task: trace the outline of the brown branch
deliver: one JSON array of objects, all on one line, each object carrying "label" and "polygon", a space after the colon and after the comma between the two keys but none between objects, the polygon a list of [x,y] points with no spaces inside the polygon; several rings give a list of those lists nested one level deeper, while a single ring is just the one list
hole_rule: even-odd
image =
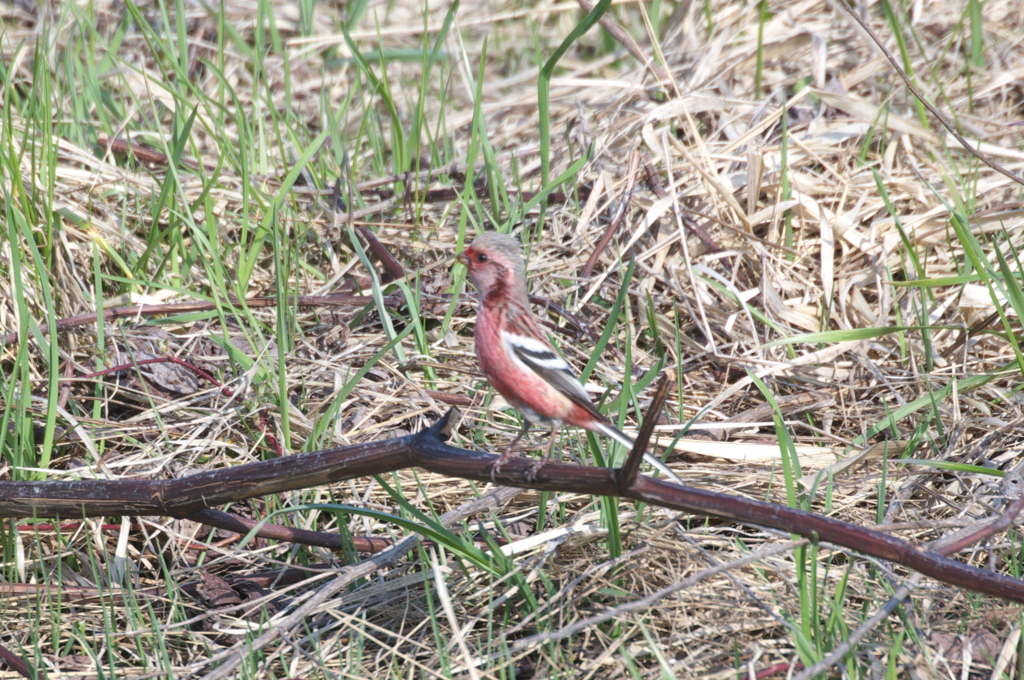
[{"label": "brown branch", "polygon": [[[190,515],[187,519],[203,524],[243,535],[256,528],[254,536],[285,542],[322,547],[337,551],[343,550],[345,546],[339,534],[300,529],[271,523],[263,523],[233,514],[210,508]],[[391,539],[360,535],[351,537],[351,544],[355,551],[362,553],[378,553],[393,546],[395,542]],[[427,546],[436,544],[431,540],[423,540],[422,545]],[[501,545],[508,541],[502,538],[495,538],[496,542]]]},{"label": "brown branch", "polygon": [[[260,524],[257,520],[250,519],[211,508],[191,514],[187,519],[200,523],[244,535],[259,525],[255,536],[269,539],[327,548],[333,550],[341,550],[345,547],[340,534],[320,532],[267,523]],[[366,536],[351,536],[352,546],[359,552],[376,553],[394,544],[390,539]]]},{"label": "brown branch", "polygon": [[[170,158],[164,153],[148,146],[119,137],[115,138],[101,132],[97,137],[97,143],[111,151],[122,154],[133,156],[140,161],[151,166],[170,166]],[[212,173],[216,171],[217,167],[213,165],[202,165],[194,160],[182,158],[180,163],[194,170],[203,169],[207,172]]]},{"label": "brown branch", "polygon": [[463,395],[443,392],[434,390],[424,389],[423,392],[433,399],[451,406],[467,407],[480,406],[482,401]]},{"label": "brown branch", "polygon": [[173,363],[184,367],[217,386],[226,397],[234,397],[234,392],[225,387],[215,378],[207,372],[191,363],[174,356],[168,356],[149,359],[141,359],[117,365],[81,376],[77,378],[65,378],[60,380],[66,382],[73,380],[82,380],[95,378],[136,368],[141,366],[154,364]]},{"label": "brown branch", "polygon": [[[184,517],[233,501],[383,473],[416,466],[435,473],[484,482],[491,481],[494,455],[458,449],[442,443],[455,413],[451,411],[436,424],[417,434],[389,440],[330,449],[201,473],[179,479],[158,481],[116,480],[0,483],[0,517],[140,515],[162,515]],[[626,485],[619,470],[550,463],[536,472],[535,480],[528,480],[535,461],[516,457],[506,463],[496,477],[500,483],[521,488],[628,498],[682,511],[698,513],[791,532],[816,541],[828,541],[882,559],[895,562],[952,585],[1024,603],[1024,581],[972,567],[866,528],[783,506],[664,482],[640,475]]]},{"label": "brown branch", "polygon": [[970,527],[964,533],[958,532],[952,536],[934,542],[930,549],[938,554],[949,555],[968,547],[1005,530],[1009,527],[1024,508],[1024,494],[1011,502],[1003,512],[992,520],[977,527]]},{"label": "brown branch", "polygon": [[27,662],[18,655],[0,644],[0,665],[6,665],[13,671],[26,678],[33,679],[37,677]]},{"label": "brown branch", "polygon": [[367,242],[369,250],[378,260],[384,268],[384,272],[380,278],[381,283],[387,283],[405,276],[405,270],[401,264],[380,241],[374,233],[367,227],[363,225],[355,225],[355,229]]},{"label": "brown branch", "polygon": [[[346,155],[343,172],[339,176],[335,184],[331,199],[329,212],[336,226],[341,222],[347,222],[349,226],[355,229],[365,240],[371,255],[375,256],[386,271],[380,276],[380,282],[386,283],[405,276],[404,268],[369,228],[366,224],[355,224],[353,213],[348,212],[349,208],[341,196],[343,178],[349,169]],[[353,204],[351,184],[349,184],[348,204]]]}]

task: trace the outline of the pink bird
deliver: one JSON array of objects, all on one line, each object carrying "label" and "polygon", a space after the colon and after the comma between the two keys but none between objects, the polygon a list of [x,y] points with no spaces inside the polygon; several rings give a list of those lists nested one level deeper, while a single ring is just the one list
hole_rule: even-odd
[{"label": "pink bird", "polygon": [[[456,258],[468,268],[469,278],[479,292],[479,311],[475,331],[476,352],[482,372],[497,391],[523,415],[523,427],[492,467],[491,479],[513,455],[511,451],[534,423],[551,427],[551,436],[545,456],[528,471],[528,478],[533,478],[538,470],[550,460],[556,433],[564,423],[608,436],[631,449],[635,441],[610,424],[592,403],[585,389],[568,364],[554,349],[542,333],[530,307],[526,286],[525,267],[519,242],[510,236],[494,232],[484,232]],[[677,484],[683,483],[665,464],[646,452],[643,458]]]}]

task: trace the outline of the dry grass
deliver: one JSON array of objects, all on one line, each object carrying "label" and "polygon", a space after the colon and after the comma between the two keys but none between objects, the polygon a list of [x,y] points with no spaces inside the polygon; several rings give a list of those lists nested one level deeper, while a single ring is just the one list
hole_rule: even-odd
[{"label": "dry grass", "polygon": [[[786,412],[805,478],[826,469],[805,501],[816,511],[862,525],[903,523],[897,534],[923,544],[992,513],[1000,502],[998,476],[885,462],[900,456],[1011,469],[1021,460],[1014,286],[978,273],[972,257],[1014,272],[1022,230],[1021,186],[957,149],[932,117],[922,119],[907,89],[839,5],[795,1],[776,4],[762,27],[754,4],[617,4],[612,14],[673,77],[663,84],[612,41],[592,30],[563,56],[551,85],[552,178],[593,148],[564,202],[522,215],[513,192],[540,189],[537,67],[581,19],[576,4],[463,4],[426,87],[421,142],[405,154],[422,168],[465,170],[471,151],[498,202],[469,196],[427,204],[413,197],[373,212],[370,192],[354,208],[410,273],[408,287],[426,293],[462,292],[462,273],[449,267],[458,242],[482,228],[510,223],[528,245],[532,290],[612,335],[589,381],[631,428],[645,393],[616,402],[625,380],[648,384],[659,368],[674,369],[679,385],[660,431],[663,446],[696,417],[704,430],[766,403],[752,373],[778,398],[811,394],[814,410]],[[229,296],[320,294],[367,281],[344,224],[327,210],[328,189],[346,163],[357,185],[391,177],[396,153],[395,121],[354,61],[337,27],[352,6],[233,1],[218,15],[197,6],[142,5],[134,21],[118,3],[3,7],[3,226],[0,247],[0,328],[28,339],[3,349],[1,477],[173,477],[274,456],[274,440],[288,453],[418,432],[448,409],[435,392],[475,397],[459,423],[458,444],[495,451],[516,432],[517,416],[486,392],[472,350],[473,301],[413,303],[403,310],[253,309],[230,303]],[[301,625],[259,651],[231,646],[317,591],[333,572],[263,592],[273,596],[248,619],[181,590],[203,575],[239,576],[340,557],[322,549],[237,539],[165,517],[64,524],[61,532],[19,521],[3,527],[5,582],[47,584],[47,594],[0,599],[0,642],[54,677],[181,677],[208,671],[205,661],[231,648],[245,657],[238,677],[742,677],[820,659],[885,602],[901,575],[833,549],[785,549],[563,638],[564,628],[786,538],[711,518],[679,518],[602,499],[523,493],[498,512],[454,529],[467,537],[508,535],[511,558],[485,568],[447,545],[418,549],[336,594]],[[982,51],[972,53],[969,8],[943,0],[896,10],[918,88],[993,160],[1020,174],[1024,84],[1024,10],[1013,0],[991,0],[983,6]],[[1020,662],[1020,608],[928,581],[896,615],[869,631],[830,677],[1017,677]],[[393,476],[298,492],[232,509],[314,530],[400,538],[407,530],[367,511],[444,513],[488,489],[406,469]],[[726,428],[727,441],[681,441],[670,464],[687,482],[717,491],[787,502],[776,431],[769,412]],[[371,3],[351,33],[383,79],[400,129],[415,118],[422,83],[425,20],[431,45],[448,7]],[[217,300],[217,312],[87,326],[60,333],[52,350],[38,329],[55,319],[121,305],[191,300]],[[149,165],[98,148],[99,135],[125,135],[170,153],[194,112],[182,154],[208,170]],[[82,380],[103,367],[171,354],[213,373],[240,396],[231,397],[177,365]],[[556,314],[544,316],[567,358],[580,369],[591,359],[596,338]],[[1019,575],[1016,531],[959,558]],[[590,277],[579,275],[626,195],[625,219]],[[990,290],[1008,289],[1007,317],[962,342],[963,332],[995,311]],[[594,442],[575,432],[562,435],[566,457],[593,464]],[[417,328],[353,385],[348,380],[411,322]],[[901,52],[878,4],[866,16],[893,55]],[[323,129],[331,134],[289,188],[285,178]],[[439,172],[420,188],[456,187],[455,173]],[[837,332],[786,345],[771,342],[826,330]],[[647,179],[646,156],[667,199]],[[933,288],[905,283],[949,277]],[[623,285],[627,304],[611,313]]]}]

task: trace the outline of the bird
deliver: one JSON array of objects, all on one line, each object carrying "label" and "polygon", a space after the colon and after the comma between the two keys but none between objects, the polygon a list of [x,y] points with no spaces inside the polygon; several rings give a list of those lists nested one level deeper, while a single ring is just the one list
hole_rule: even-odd
[{"label": "bird", "polygon": [[[491,468],[491,480],[513,456],[513,448],[535,424],[550,427],[550,439],[545,456],[527,472],[527,478],[532,481],[538,472],[550,459],[556,435],[564,423],[604,435],[632,449],[634,440],[611,424],[598,410],[570,365],[558,354],[542,332],[530,307],[526,284],[525,266],[520,242],[510,235],[489,231],[481,234],[455,258],[468,269],[468,277],[479,293],[479,304],[475,330],[475,348],[481,370],[490,383],[523,417],[522,428]],[[645,452],[643,458],[675,483],[682,484],[680,478],[658,458]]]}]

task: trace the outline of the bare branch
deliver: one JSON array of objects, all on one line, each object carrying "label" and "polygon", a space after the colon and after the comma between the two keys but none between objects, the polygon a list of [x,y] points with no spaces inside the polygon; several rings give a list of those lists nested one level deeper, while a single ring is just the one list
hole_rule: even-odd
[{"label": "bare branch", "polygon": [[[408,467],[419,467],[436,473],[484,482],[491,481],[492,465],[497,456],[450,447],[443,442],[453,419],[454,409],[427,430],[401,438],[318,451],[207,472],[172,480],[98,480],[63,482],[0,482],[0,517],[139,515],[164,515],[183,517],[237,500],[389,472]],[[627,486],[618,469],[588,467],[549,462],[530,479],[534,461],[520,457],[509,460],[496,477],[500,483],[515,487],[628,498],[683,511],[726,518],[746,524],[784,530],[815,541],[831,542],[869,555],[904,565],[945,583],[1024,603],[1024,581],[972,567],[867,528],[780,505],[677,485],[639,475]]]}]

